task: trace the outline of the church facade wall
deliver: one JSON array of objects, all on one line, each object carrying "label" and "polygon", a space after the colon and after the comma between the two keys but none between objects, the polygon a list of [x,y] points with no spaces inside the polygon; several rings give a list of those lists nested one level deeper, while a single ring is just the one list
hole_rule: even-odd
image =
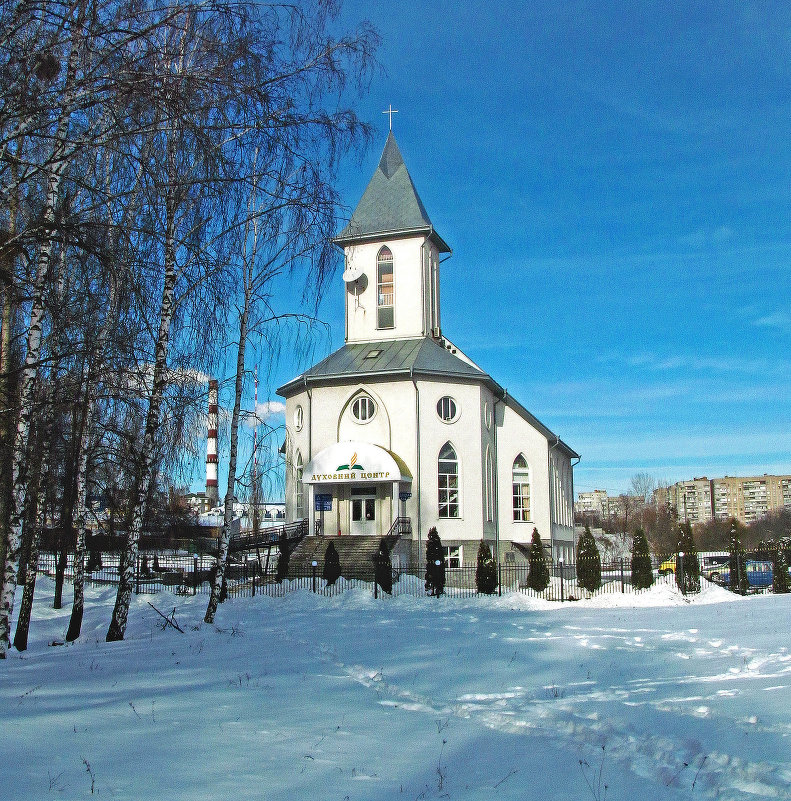
[{"label": "church facade wall", "polygon": [[[420,395],[421,496],[421,534],[424,540],[429,527],[436,526],[442,540],[464,541],[479,540],[482,535],[482,475],[479,413],[481,385],[432,381],[421,381],[417,384]],[[439,517],[438,457],[445,443],[451,444],[458,458],[459,482],[459,517]],[[437,414],[437,405],[442,397],[451,397],[456,404],[458,413],[454,422],[444,423]]]},{"label": "church facade wall", "polygon": [[[501,557],[514,543],[529,544],[535,526],[548,546],[554,540],[574,551],[569,458],[553,449],[546,437],[487,387],[476,382],[394,379],[318,386],[287,398],[287,472],[286,491],[287,519],[296,519],[296,461],[298,453],[304,466],[315,454],[339,441],[367,441],[398,454],[412,473],[412,497],[400,508],[413,522],[412,558],[418,558],[430,526],[436,526],[445,545],[462,545],[463,562],[472,563],[481,537],[493,543],[499,531]],[[451,443],[459,461],[459,517],[439,517],[438,456],[445,443]],[[530,482],[530,519],[514,521],[512,484],[514,461],[520,454],[528,462]],[[319,487],[334,494],[333,510],[325,515],[325,533],[348,532],[350,487]],[[377,485],[377,517],[384,532],[393,521],[392,484]],[[351,416],[351,403],[362,393],[375,400],[376,416],[363,425]],[[453,422],[443,422],[436,407],[444,396],[452,398],[458,411]],[[309,489],[303,488],[303,515],[309,516]],[[299,431],[295,424],[297,406],[303,409]],[[568,559],[570,554],[556,549],[556,554]],[[487,473],[487,451],[491,462],[491,474]]]},{"label": "church facade wall", "polygon": [[[532,537],[533,527],[537,528],[544,542],[549,544],[551,529],[549,506],[548,445],[546,437],[504,402],[497,405],[499,428],[497,434],[497,457],[498,491],[501,514],[499,523],[500,539],[520,543],[529,543]],[[514,462],[521,453],[524,457],[529,468],[530,490],[530,514],[528,521],[514,521],[513,506],[513,474]]]}]

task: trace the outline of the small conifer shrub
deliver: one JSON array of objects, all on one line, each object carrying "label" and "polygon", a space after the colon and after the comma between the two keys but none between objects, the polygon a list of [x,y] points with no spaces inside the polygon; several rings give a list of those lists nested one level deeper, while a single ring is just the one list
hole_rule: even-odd
[{"label": "small conifer shrub", "polygon": [[701,587],[700,580],[700,568],[697,551],[693,537],[691,524],[687,522],[679,525],[679,541],[677,551],[675,576],[677,585],[685,595],[699,592]]},{"label": "small conifer shrub", "polygon": [[393,576],[390,552],[386,539],[381,538],[378,552],[375,557],[375,580],[381,589],[388,594],[392,593]]},{"label": "small conifer shrub", "polygon": [[87,547],[88,549],[88,558],[85,570],[89,573],[103,569],[101,549],[94,544],[94,537],[90,537]]},{"label": "small conifer shrub", "polygon": [[529,571],[527,584],[529,588],[537,592],[545,590],[549,584],[550,580],[549,570],[540,536],[536,527],[533,531],[529,554]]},{"label": "small conifer shrub", "polygon": [[649,589],[653,584],[654,578],[649,547],[645,531],[641,528],[637,528],[633,541],[633,549],[631,561],[631,576],[632,584],[635,590]]},{"label": "small conifer shrub", "polygon": [[734,592],[744,595],[748,592],[749,584],[746,569],[746,561],[745,554],[736,520],[734,518],[731,523],[730,540],[729,573],[729,588]]},{"label": "small conifer shrub", "polygon": [[279,552],[275,576],[277,583],[281,583],[287,576],[290,558],[290,550],[288,542],[285,536],[283,536],[279,539],[278,546]]},{"label": "small conifer shrub", "polygon": [[481,540],[478,550],[475,578],[477,591],[482,594],[495,594],[497,587],[497,569],[493,559],[490,547],[484,540]]},{"label": "small conifer shrub", "polygon": [[773,593],[786,593],[791,592],[791,583],[789,575],[788,566],[784,551],[777,543],[774,543],[771,551],[772,555],[773,577],[772,589]]},{"label": "small conifer shrub", "polygon": [[339,555],[333,543],[330,541],[325,552],[322,576],[326,582],[327,587],[333,586],[341,576],[341,567]]},{"label": "small conifer shrub", "polygon": [[426,548],[426,569],[425,588],[429,596],[438,596],[444,594],[446,563],[443,547],[436,527],[432,527],[428,533]]},{"label": "small conifer shrub", "polygon": [[586,524],[585,529],[578,542],[577,551],[577,577],[579,586],[593,593],[601,587],[601,560],[597,545],[588,525]]}]

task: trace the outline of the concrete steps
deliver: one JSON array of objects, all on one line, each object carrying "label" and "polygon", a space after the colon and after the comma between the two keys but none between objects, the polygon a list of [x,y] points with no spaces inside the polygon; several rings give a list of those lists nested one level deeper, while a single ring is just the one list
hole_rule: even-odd
[{"label": "concrete steps", "polygon": [[[356,578],[372,581],[374,576],[374,559],[379,549],[381,536],[345,536],[341,537],[307,536],[300,543],[291,555],[289,562],[288,578],[310,575],[313,561],[317,561],[316,574],[321,576],[324,563],[324,554],[331,541],[339,555],[342,575],[347,578]],[[398,537],[388,537],[388,544],[391,550]]]}]

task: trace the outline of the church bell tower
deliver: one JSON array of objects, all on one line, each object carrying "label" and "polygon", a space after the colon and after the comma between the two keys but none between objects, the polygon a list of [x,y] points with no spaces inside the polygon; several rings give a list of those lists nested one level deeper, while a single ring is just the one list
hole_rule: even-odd
[{"label": "church bell tower", "polygon": [[439,266],[442,254],[451,254],[451,249],[435,231],[405,165],[392,131],[388,136],[380,161],[348,224],[333,242],[344,250],[345,315],[347,343],[380,341],[428,336],[440,338]]}]

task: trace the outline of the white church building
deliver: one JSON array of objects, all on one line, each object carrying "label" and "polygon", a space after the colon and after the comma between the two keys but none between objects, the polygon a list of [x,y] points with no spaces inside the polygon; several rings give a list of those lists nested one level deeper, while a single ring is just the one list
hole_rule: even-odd
[{"label": "white church building", "polygon": [[400,535],[393,554],[414,562],[424,560],[426,532],[436,526],[451,567],[475,562],[479,540],[486,539],[503,562],[523,562],[535,526],[555,559],[571,560],[574,549],[573,500],[573,465],[580,457],[445,336],[440,318],[440,266],[452,251],[432,224],[416,190],[391,131],[378,165],[350,221],[333,242],[345,252],[345,345],[276,391],[286,399],[286,517],[289,522],[308,518],[310,531],[340,537]]}]

